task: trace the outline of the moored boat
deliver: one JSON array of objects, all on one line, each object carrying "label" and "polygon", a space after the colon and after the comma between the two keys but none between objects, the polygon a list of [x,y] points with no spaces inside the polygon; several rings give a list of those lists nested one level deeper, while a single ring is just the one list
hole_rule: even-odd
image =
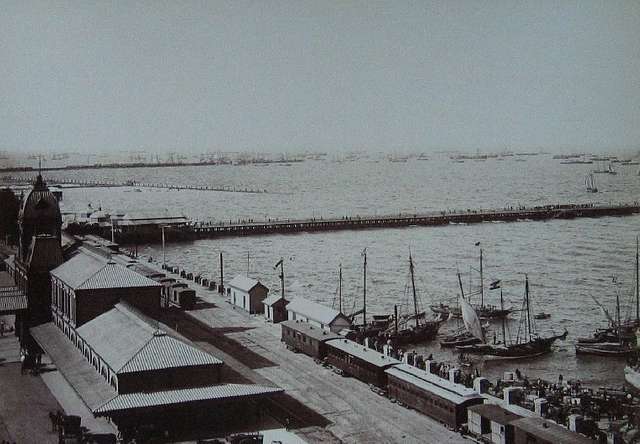
[{"label": "moored boat", "polygon": [[522,341],[518,340],[510,344],[507,343],[503,320],[503,339],[502,343],[492,344],[485,343],[456,347],[458,351],[468,354],[478,354],[483,355],[485,359],[520,359],[536,357],[551,352],[553,343],[559,339],[564,340],[568,334],[566,330],[560,335],[554,335],[547,337],[540,337],[533,329],[531,319],[529,293],[529,284],[528,277],[525,273],[525,295],[523,303],[524,307],[520,321],[524,324],[524,337]]}]

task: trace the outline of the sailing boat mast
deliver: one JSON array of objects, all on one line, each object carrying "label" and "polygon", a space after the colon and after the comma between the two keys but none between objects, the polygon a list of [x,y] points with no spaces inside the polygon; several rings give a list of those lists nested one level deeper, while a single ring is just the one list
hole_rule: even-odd
[{"label": "sailing boat mast", "polygon": [[339,270],[339,312],[342,313],[342,266],[340,263]]},{"label": "sailing boat mast", "polygon": [[619,297],[619,293],[617,290],[617,286],[616,288],[616,321],[618,326],[617,330],[619,343],[622,344],[621,330],[622,330],[620,322],[620,310]]},{"label": "sailing boat mast", "polygon": [[366,329],[366,279],[367,259],[366,248],[365,248],[362,253],[363,258],[364,256],[363,269],[363,325]]},{"label": "sailing boat mast", "polygon": [[484,296],[483,265],[483,251],[481,247],[480,249],[480,286],[481,304],[481,308],[485,307],[484,306]]},{"label": "sailing boat mast", "polygon": [[636,326],[640,326],[640,280],[638,280],[640,271],[640,266],[638,263],[638,236],[636,236]]},{"label": "sailing boat mast", "polygon": [[[506,345],[506,328],[505,323],[506,321],[504,316],[502,319],[502,327],[503,345],[507,346]],[[504,310],[503,299],[503,295],[502,286],[500,289],[500,304],[501,310]]]},{"label": "sailing boat mast", "polygon": [[415,286],[414,273],[414,267],[413,265],[411,253],[410,252],[409,259],[410,267],[410,271],[412,287],[413,297],[414,309],[416,324],[416,328],[420,327],[419,326],[419,320],[417,303],[417,299]]},{"label": "sailing boat mast", "polygon": [[530,342],[532,338],[531,331],[530,308],[529,301],[529,287],[528,276],[529,275],[525,274],[525,293],[526,311],[527,327],[529,340]]},{"label": "sailing boat mast", "polygon": [[459,270],[457,272],[457,276],[459,284],[460,292],[461,290],[461,296],[464,300],[464,294],[463,285],[461,280],[461,276]]}]

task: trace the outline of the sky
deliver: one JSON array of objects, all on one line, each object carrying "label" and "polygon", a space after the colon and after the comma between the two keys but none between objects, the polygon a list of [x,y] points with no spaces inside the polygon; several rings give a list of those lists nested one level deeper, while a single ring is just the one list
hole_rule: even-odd
[{"label": "sky", "polygon": [[89,153],[118,151],[179,152],[247,151],[252,152],[339,152],[359,150],[397,152],[536,150],[559,152],[574,149],[599,151],[640,148],[640,1],[541,0],[531,1],[373,1],[326,0],[258,1],[51,1],[3,0],[0,16],[0,151],[69,152]]}]

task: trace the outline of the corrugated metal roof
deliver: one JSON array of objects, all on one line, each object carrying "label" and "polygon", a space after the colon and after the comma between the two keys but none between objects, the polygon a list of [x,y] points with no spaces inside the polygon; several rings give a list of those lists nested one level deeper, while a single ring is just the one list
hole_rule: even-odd
[{"label": "corrugated metal roof", "polygon": [[156,406],[164,406],[188,403],[193,402],[211,400],[229,400],[239,398],[261,396],[282,392],[284,389],[273,387],[268,387],[256,385],[234,384],[221,384],[221,385],[166,391],[142,393],[132,393],[119,395],[107,402],[103,405],[93,410],[93,414],[104,413]]},{"label": "corrugated metal roof", "polygon": [[238,275],[229,282],[228,286],[247,292],[248,292],[256,286],[258,285],[262,285],[258,280],[247,277],[246,276]]},{"label": "corrugated metal roof", "polygon": [[440,396],[453,402],[460,403],[468,399],[483,398],[476,391],[459,384],[454,383],[446,379],[405,363],[403,363],[385,371],[389,374],[413,384],[425,390],[434,392]]},{"label": "corrugated metal roof", "polygon": [[120,303],[112,309],[81,326],[77,329],[77,333],[99,354],[116,373],[124,373],[184,366],[192,366],[210,364],[222,364],[222,361],[194,347],[179,340],[168,337],[139,317],[124,304]]},{"label": "corrugated metal roof", "polygon": [[325,325],[329,325],[340,315],[339,311],[333,309],[312,301],[297,297],[286,306],[286,311],[291,311],[318,322]]},{"label": "corrugated metal roof", "polygon": [[54,323],[50,322],[29,329],[33,337],[55,364],[56,367],[73,388],[87,406],[91,409],[99,407],[117,395],[116,389],[110,386],[78,349]]},{"label": "corrugated metal roof", "polygon": [[20,290],[16,290],[18,294],[12,295],[4,295],[4,293],[0,299],[0,313],[4,311],[10,311],[21,310],[26,309],[28,305],[27,298]]},{"label": "corrugated metal roof", "polygon": [[75,289],[95,289],[118,288],[159,287],[160,284],[136,272],[114,262],[107,262],[104,267],[99,270],[91,276],[79,286]]},{"label": "corrugated metal roof", "polygon": [[341,350],[351,355],[367,362],[377,367],[382,368],[400,364],[402,362],[389,356],[388,356],[350,340],[344,339],[332,339],[326,342],[331,347]]},{"label": "corrugated metal roof", "polygon": [[67,261],[51,271],[51,274],[75,290],[84,289],[130,288],[159,286],[160,284],[136,272],[96,254],[90,252],[83,248],[79,253]]},{"label": "corrugated metal roof", "polygon": [[153,336],[137,354],[118,371],[119,374],[188,366],[211,365],[219,365],[223,363],[221,360],[192,346],[186,344],[161,332],[156,332]]}]

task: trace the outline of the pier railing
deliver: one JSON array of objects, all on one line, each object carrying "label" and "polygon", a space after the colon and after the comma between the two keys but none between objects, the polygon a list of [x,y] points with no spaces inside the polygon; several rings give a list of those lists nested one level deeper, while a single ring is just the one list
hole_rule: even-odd
[{"label": "pier railing", "polygon": [[583,217],[619,216],[640,213],[640,204],[636,202],[632,204],[564,204],[529,207],[513,207],[498,209],[479,209],[453,210],[416,214],[399,213],[395,215],[365,216],[346,216],[339,218],[283,219],[269,219],[265,221],[256,221],[252,219],[226,222],[196,222],[192,226],[195,236],[199,238],[226,236],[258,235],[276,233],[324,231],[356,229],[387,228],[413,226],[434,226],[452,224],[466,224],[486,222],[508,222],[533,220],[569,219]]}]

